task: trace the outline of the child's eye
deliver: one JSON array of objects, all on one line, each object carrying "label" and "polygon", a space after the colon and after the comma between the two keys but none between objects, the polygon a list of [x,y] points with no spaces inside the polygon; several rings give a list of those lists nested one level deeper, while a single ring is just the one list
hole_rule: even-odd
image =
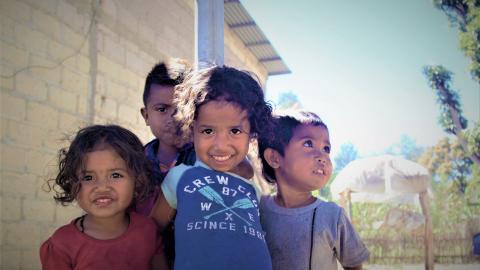
[{"label": "child's eye", "polygon": [[166,112],[167,111],[167,107],[161,106],[158,107],[157,108],[156,106],[155,111],[162,112]]},{"label": "child's eye", "polygon": [[89,175],[84,175],[82,179],[82,181],[89,181],[93,180],[93,176]]},{"label": "child's eye", "polygon": [[200,131],[201,133],[209,135],[213,133],[213,129],[207,128],[205,129],[204,129]]},{"label": "child's eye", "polygon": [[311,140],[307,140],[303,142],[303,146],[307,147],[311,147],[309,148],[313,147],[313,142]]},{"label": "child's eye", "polygon": [[115,179],[118,178],[123,178],[123,175],[119,173],[112,173],[111,177]]},{"label": "child's eye", "polygon": [[237,128],[233,128],[232,130],[231,128],[231,133],[235,135],[237,135],[243,132],[241,130]]},{"label": "child's eye", "polygon": [[325,145],[324,150],[326,153],[330,153],[331,149],[331,147],[330,146],[326,146]]}]

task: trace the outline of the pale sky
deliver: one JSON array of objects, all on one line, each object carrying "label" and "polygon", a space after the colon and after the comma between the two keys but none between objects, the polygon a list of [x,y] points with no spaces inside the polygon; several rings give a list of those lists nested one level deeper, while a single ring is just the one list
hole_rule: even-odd
[{"label": "pale sky", "polygon": [[469,61],[459,49],[458,33],[456,28],[450,26],[445,14],[434,7],[431,0],[349,0],[299,0],[295,1],[281,0],[240,0],[291,70],[292,74],[269,77],[267,84],[267,99],[276,102],[280,93],[290,91],[297,95],[304,108],[319,114],[329,127],[332,146],[332,159],[336,156],[341,144],[351,142],[356,146],[361,157],[383,152],[389,146],[400,142],[402,133],[412,138],[421,146],[431,146],[447,135],[438,124],[439,109],[434,91],[428,85],[421,71],[424,65],[440,64],[454,73],[452,86],[459,91],[464,115],[469,121],[469,127],[480,119],[480,85],[473,81],[468,70]]}]

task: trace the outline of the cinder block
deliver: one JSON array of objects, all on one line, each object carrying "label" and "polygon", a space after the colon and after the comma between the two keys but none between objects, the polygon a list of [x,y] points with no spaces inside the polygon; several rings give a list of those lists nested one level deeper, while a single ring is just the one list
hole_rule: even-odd
[{"label": "cinder block", "polygon": [[24,149],[19,147],[10,145],[2,144],[1,150],[1,154],[3,170],[11,172],[25,172],[26,168],[26,154]]},{"label": "cinder block", "polygon": [[71,92],[65,91],[59,88],[55,87],[50,87],[49,92],[49,102],[56,108],[70,112],[75,113],[77,108],[76,109],[77,101],[77,94]]},{"label": "cinder block", "polygon": [[54,85],[59,85],[61,78],[61,69],[59,64],[58,66],[58,62],[54,62],[46,59],[47,58],[31,55],[30,60],[30,65],[37,66],[41,66],[30,69],[33,76],[41,80]]},{"label": "cinder block", "polygon": [[[9,91],[13,91],[14,89],[14,77],[10,77],[6,78],[5,77],[1,77],[0,80],[0,90],[4,91],[8,90]],[[10,76],[16,71],[12,68],[6,68],[2,67],[1,69],[0,67],[0,74],[3,76]]]},{"label": "cinder block", "polygon": [[[32,174],[39,175],[45,175],[46,169],[47,167],[52,166],[57,163],[54,155],[52,153],[48,153],[44,151],[34,150],[29,150],[31,151],[27,151],[25,157],[26,157],[26,161],[27,171]],[[34,185],[34,182],[32,182],[32,185]]]},{"label": "cinder block", "polygon": [[15,70],[26,67],[28,65],[28,61],[29,53],[25,50],[20,49],[10,45],[10,44],[3,41],[0,41],[1,54],[0,54],[2,61],[6,61],[7,63],[5,64],[11,65]]},{"label": "cinder block", "polygon": [[115,82],[111,81],[107,81],[107,87],[106,96],[120,103],[126,100],[127,96],[128,90],[123,84],[119,84]]},{"label": "cinder block", "polygon": [[0,91],[1,103],[1,110],[2,116],[6,117],[10,119],[21,120],[25,120],[26,116],[26,102],[24,99],[17,97],[11,95],[7,93],[2,91],[1,93]]},{"label": "cinder block", "polygon": [[84,120],[74,115],[66,113],[60,113],[59,124],[59,129],[67,132],[72,133],[76,131],[81,127],[85,125],[85,124]]},{"label": "cinder block", "polygon": [[21,269],[20,267],[21,255],[21,249],[14,247],[6,245],[2,245],[2,252],[0,252],[0,256],[2,256],[2,269]]},{"label": "cinder block", "polygon": [[43,140],[47,136],[46,130],[41,128],[42,127],[36,126],[28,125],[23,122],[11,120],[8,126],[8,140],[16,144],[31,147],[37,147],[37,148],[42,146]]},{"label": "cinder block", "polygon": [[138,123],[138,117],[139,113],[137,109],[123,104],[119,104],[119,109],[118,118],[122,120],[120,121],[126,122],[130,124],[135,125]]},{"label": "cinder block", "polygon": [[97,116],[105,118],[111,120],[113,120],[117,118],[117,103],[113,100],[105,96],[96,96],[95,99],[95,116]]},{"label": "cinder block", "polygon": [[1,217],[2,221],[19,221],[21,218],[21,201],[20,197],[13,197],[5,196],[6,195],[2,196],[2,213]]},{"label": "cinder block", "polygon": [[79,33],[86,33],[88,26],[90,22],[90,18],[87,18],[86,13],[85,15],[86,10],[90,11],[91,7],[90,1],[79,1],[75,2],[75,6],[70,3],[71,2],[65,1],[60,1],[57,6],[56,15],[67,25],[75,31]]},{"label": "cinder block", "polygon": [[122,82],[128,85],[128,86],[137,88],[138,75],[137,75],[126,68],[122,68],[121,71],[121,75],[120,77]]},{"label": "cinder block", "polygon": [[61,37],[60,42],[64,45],[68,46],[69,47],[75,51],[79,51],[82,47],[83,46],[88,46],[88,36],[84,33],[78,33],[71,29],[68,25],[62,24],[60,30],[61,28]]},{"label": "cinder block", "polygon": [[[72,56],[75,54],[75,50],[71,48],[59,43],[59,42],[52,40],[50,40],[47,45],[47,54],[48,58],[54,61],[55,63],[59,63],[63,61],[67,58]],[[74,64],[73,64],[73,68],[76,65]],[[72,64],[70,63],[69,63],[70,67]]]},{"label": "cinder block", "polygon": [[20,24],[16,24],[14,30],[15,42],[19,47],[27,50],[38,55],[45,55],[47,51],[47,47],[48,39],[46,35],[40,32],[32,30],[32,29]]},{"label": "cinder block", "polygon": [[127,49],[125,53],[126,57],[126,68],[140,76],[144,76],[148,75],[141,72],[144,70],[145,63],[142,59],[138,57],[138,50],[133,51]]},{"label": "cinder block", "polygon": [[111,59],[118,64],[123,65],[125,64],[125,49],[123,45],[119,42],[118,37],[113,36],[109,35],[104,35],[103,38],[104,43],[103,44],[103,53],[110,59]]},{"label": "cinder block", "polygon": [[39,227],[35,224],[31,222],[18,222],[13,223],[3,223],[4,235],[4,244],[13,246],[15,248],[23,248],[21,249],[29,248],[33,245],[38,246],[40,241]]},{"label": "cinder block", "polygon": [[88,117],[88,113],[89,107],[91,105],[89,105],[87,97],[85,97],[79,96],[77,100],[77,113],[82,116],[84,117]]},{"label": "cinder block", "polygon": [[21,263],[20,265],[21,269],[30,270],[36,270],[41,268],[41,265],[39,257],[39,252],[40,244],[36,245],[34,245],[27,249],[23,249],[22,252],[21,259]]},{"label": "cinder block", "polygon": [[0,11],[1,17],[5,16],[13,18],[17,21],[20,22],[25,23],[29,23],[31,20],[31,15],[32,11],[29,5],[26,4],[19,1],[11,0],[3,0],[1,1],[0,2]]},{"label": "cinder block", "polygon": [[46,222],[54,222],[55,206],[55,201],[51,200],[42,201],[44,200],[38,200],[26,199],[23,203],[23,215],[25,220],[35,222],[39,221]]},{"label": "cinder block", "polygon": [[90,59],[82,55],[77,55],[76,57],[77,63],[77,67],[79,71],[85,74],[88,74],[90,71]]},{"label": "cinder block", "polygon": [[38,79],[34,78],[26,73],[18,73],[15,81],[16,85],[15,90],[23,95],[28,96],[28,98],[40,101],[46,100],[47,96],[47,83]]},{"label": "cinder block", "polygon": [[15,197],[19,197],[22,195],[28,196],[31,198],[33,198],[35,194],[35,188],[36,176],[31,174],[26,173],[14,172],[2,172],[2,179],[7,180],[2,183],[2,188],[4,193]]},{"label": "cinder block", "polygon": [[[2,39],[3,40],[8,42],[12,44],[14,43],[14,33],[15,23],[13,19],[9,17],[1,15],[0,18],[0,25],[3,27],[0,27],[0,31]],[[0,12],[4,12],[2,8],[0,8]],[[0,3],[5,3],[2,1],[0,1]]]},{"label": "cinder block", "polygon": [[56,40],[60,40],[60,24],[58,20],[50,15],[49,15],[44,12],[40,10],[36,9],[37,10],[33,10],[33,14],[32,18],[33,20],[33,24],[36,28],[38,30],[44,33],[48,36]]},{"label": "cinder block", "polygon": [[59,0],[44,0],[40,1],[36,0],[22,0],[27,3],[34,9],[39,9],[48,14],[53,15],[58,5]]},{"label": "cinder block", "polygon": [[46,128],[54,129],[57,128],[58,122],[58,111],[51,107],[46,105],[34,102],[28,102],[27,107],[27,121],[28,121],[37,125],[40,125]]},{"label": "cinder block", "polygon": [[77,203],[73,203],[66,206],[63,206],[59,204],[56,204],[55,209],[56,213],[55,218],[56,218],[55,222],[62,224],[66,224],[70,222],[74,219],[82,215],[83,215],[83,211],[79,206],[78,208]]},{"label": "cinder block", "polygon": [[67,91],[73,92],[82,95],[86,96],[88,92],[88,77],[84,75],[74,72],[67,68],[63,68],[62,71],[62,87]]},{"label": "cinder block", "polygon": [[98,54],[98,59],[97,57],[98,63],[98,71],[102,72],[107,76],[113,78],[119,78],[120,74],[120,70],[121,66],[115,63],[109,59],[103,54]]},{"label": "cinder block", "polygon": [[57,153],[59,149],[63,148],[68,146],[70,142],[70,138],[74,135],[64,131],[57,128],[55,129],[49,129],[47,132],[48,136],[43,138],[43,142],[44,148],[48,151],[52,153]]}]

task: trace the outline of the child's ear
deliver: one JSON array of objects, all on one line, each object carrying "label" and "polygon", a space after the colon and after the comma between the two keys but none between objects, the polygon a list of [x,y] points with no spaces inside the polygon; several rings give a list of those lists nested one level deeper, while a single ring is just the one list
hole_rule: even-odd
[{"label": "child's ear", "polygon": [[148,126],[148,115],[147,111],[145,107],[142,107],[140,110],[141,114],[144,119],[147,126]]},{"label": "child's ear", "polygon": [[275,150],[271,148],[268,148],[264,150],[264,155],[265,159],[270,166],[275,169],[279,168],[280,166],[280,161],[281,155]]}]

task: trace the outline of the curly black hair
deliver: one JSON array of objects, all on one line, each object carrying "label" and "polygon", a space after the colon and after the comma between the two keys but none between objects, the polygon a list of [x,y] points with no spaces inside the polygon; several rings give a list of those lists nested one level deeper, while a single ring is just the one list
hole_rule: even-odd
[{"label": "curly black hair", "polygon": [[307,111],[290,109],[290,110],[277,111],[273,114],[271,126],[275,132],[272,136],[259,136],[258,141],[259,154],[262,164],[262,173],[267,182],[271,183],[275,183],[275,175],[274,170],[268,163],[265,158],[264,153],[267,148],[273,149],[283,156],[285,148],[289,143],[294,134],[294,129],[300,125],[306,125],[321,126],[328,130],[328,128],[318,115],[312,112]]},{"label": "curly black hair", "polygon": [[194,120],[196,119],[200,107],[210,101],[221,100],[234,103],[247,112],[248,118],[251,128],[251,136],[254,138],[261,134],[269,134],[271,130],[269,125],[271,116],[272,108],[270,104],[265,101],[263,90],[257,80],[254,79],[252,74],[245,71],[241,71],[231,67],[223,66],[215,66],[194,71],[187,75],[183,83],[176,86],[173,103],[177,106],[177,111],[174,116],[176,120],[180,123],[180,133],[184,136],[186,140],[191,140]]},{"label": "curly black hair", "polygon": [[191,70],[191,66],[186,60],[178,58],[171,58],[166,61],[157,63],[149,73],[146,78],[143,95],[143,102],[146,107],[148,100],[150,96],[151,85],[154,84],[166,86],[175,86],[183,82],[185,75]]},{"label": "curly black hair", "polygon": [[[145,199],[151,192],[150,182],[152,171],[150,163],[144,154],[142,143],[136,135],[130,131],[117,125],[92,125],[79,130],[76,134],[69,147],[58,150],[58,175],[53,179],[48,180],[48,185],[50,189],[55,191],[54,199],[63,205],[73,202],[76,198],[81,187],[81,181],[79,178],[78,172],[84,167],[85,157],[87,153],[108,147],[112,148],[125,162],[129,171],[133,176],[135,181],[134,198],[131,205],[137,201]],[[57,187],[61,187],[59,191]]]}]

